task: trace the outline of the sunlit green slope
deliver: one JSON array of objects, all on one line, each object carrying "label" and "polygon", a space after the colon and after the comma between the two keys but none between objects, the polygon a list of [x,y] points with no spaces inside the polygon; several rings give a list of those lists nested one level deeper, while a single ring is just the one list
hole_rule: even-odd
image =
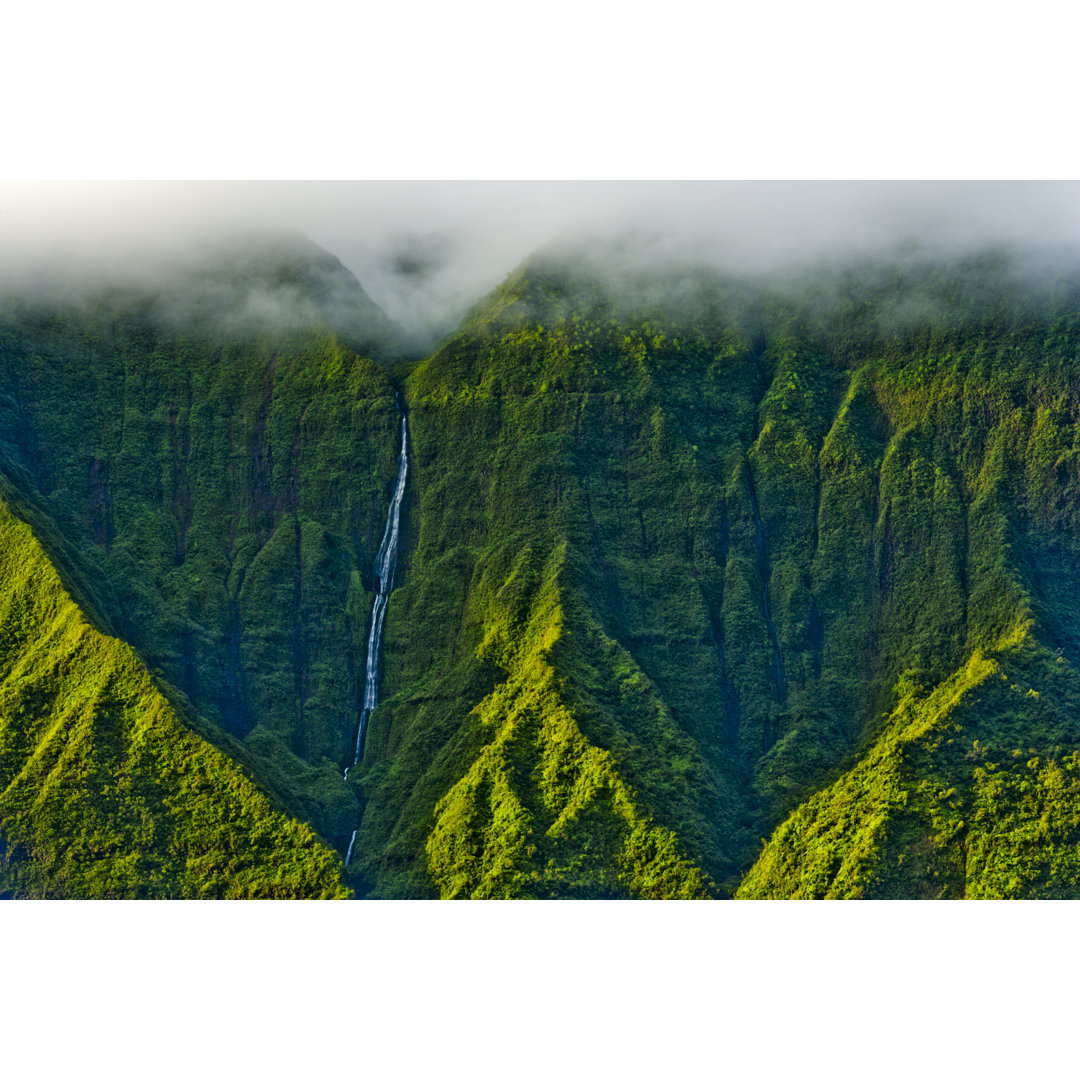
[{"label": "sunlit green slope", "polygon": [[[120,291],[76,306],[9,304],[0,323],[0,469],[36,516],[26,517],[86,612],[133,648],[177,707],[225,732],[218,742],[342,854],[359,822],[347,884],[371,897],[583,897],[1071,895],[1080,715],[1075,666],[1080,658],[1080,281],[1071,265],[991,254],[957,260],[915,253],[758,279],[645,260],[630,246],[594,262],[584,250],[537,255],[490,295],[435,354],[410,368],[365,339],[364,325],[383,326],[353,279],[314,249],[217,264],[194,290]],[[400,421],[396,396],[409,419],[409,465],[400,560],[386,625],[381,704],[372,715],[362,761],[343,782],[357,723],[372,600],[372,569],[394,480]]]},{"label": "sunlit green slope", "polygon": [[72,575],[90,595],[108,630],[132,644],[151,670],[189,700],[195,712],[241,741],[259,776],[285,799],[290,808],[343,850],[360,814],[358,799],[340,779],[355,736],[372,587],[371,564],[380,539],[395,468],[398,414],[385,364],[395,359],[389,324],[337,260],[305,241],[279,238],[213,251],[185,266],[160,269],[141,284],[81,290],[74,299],[33,294],[0,304],[0,469],[52,525],[70,558]]},{"label": "sunlit green slope", "polygon": [[[1080,629],[1074,602],[1078,310],[1074,287],[1019,277],[1011,261],[994,255],[958,265],[927,259],[773,283],[737,281],[699,270],[613,281],[563,258],[536,258],[484,303],[459,333],[407,380],[414,465],[408,566],[387,618],[386,702],[374,716],[361,781],[367,802],[358,848],[360,871],[379,895],[722,895],[737,888],[769,831],[791,811],[858,765],[864,778],[877,747],[925,720],[986,656],[1010,677],[1018,628],[1068,666]],[[1059,678],[1053,724],[1015,724],[1001,695],[965,696],[980,717],[976,736],[1003,761],[1068,761],[1078,716]],[[893,895],[924,895],[924,879],[896,877]],[[791,889],[770,878],[759,894]],[[854,832],[837,843],[853,850],[862,842]]]},{"label": "sunlit green slope", "polygon": [[864,756],[846,775],[802,805],[780,826],[741,885],[740,898],[1072,898],[1080,895],[1080,739],[1076,736],[1080,709],[1080,680],[1070,662],[1038,645],[1024,628],[988,656],[978,650],[961,670],[930,692],[914,692],[905,697]]},{"label": "sunlit green slope", "polygon": [[236,764],[186,726],[160,693],[143,664],[127,645],[92,628],[76,605],[29,528],[0,500],[0,887],[16,897],[142,898],[161,897],[342,897],[348,895],[339,878],[340,862],[310,829],[280,812]]},{"label": "sunlit green slope", "polygon": [[[1076,783],[1080,735],[1080,482],[1078,428],[1080,358],[1075,301],[1048,315],[1016,310],[1025,300],[1021,291],[1015,306],[918,356],[885,354],[864,368],[892,432],[880,457],[873,566],[882,596],[877,629],[893,690],[878,721],[868,716],[855,765],[808,799],[777,830],[740,887],[739,896],[992,897],[1079,896],[1080,787]],[[900,638],[897,626],[915,631]]]}]

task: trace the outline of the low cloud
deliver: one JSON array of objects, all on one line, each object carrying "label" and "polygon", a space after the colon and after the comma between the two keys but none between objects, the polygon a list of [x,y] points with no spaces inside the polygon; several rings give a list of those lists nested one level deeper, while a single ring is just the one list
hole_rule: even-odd
[{"label": "low cloud", "polygon": [[[139,184],[0,185],[0,283],[9,291],[76,289],[91,283],[147,282],[166,267],[191,265],[235,236],[273,232],[302,233],[343,262],[371,298],[406,332],[411,350],[422,352],[452,331],[465,312],[535,250],[553,244],[573,247],[583,259],[600,251],[614,273],[701,263],[735,275],[791,273],[825,261],[838,265],[905,250],[955,258],[992,246],[1032,253],[1055,247],[1080,248],[1080,185],[1073,183],[710,183],[473,183]],[[270,296],[269,315],[281,310],[282,296]]]}]

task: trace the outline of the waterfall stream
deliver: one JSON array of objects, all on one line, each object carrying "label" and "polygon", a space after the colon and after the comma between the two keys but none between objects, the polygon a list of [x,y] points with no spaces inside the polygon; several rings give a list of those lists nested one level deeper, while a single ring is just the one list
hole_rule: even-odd
[{"label": "waterfall stream", "polygon": [[[350,768],[360,762],[368,719],[378,700],[378,669],[384,622],[396,566],[399,537],[400,512],[405,490],[408,465],[407,442],[407,420],[403,413],[401,420],[401,445],[397,478],[389,509],[384,533],[375,561],[374,584],[375,596],[369,632],[364,691],[356,737],[352,764],[344,770],[344,778],[347,782]],[[357,830],[353,830],[344,865],[350,862]]]}]

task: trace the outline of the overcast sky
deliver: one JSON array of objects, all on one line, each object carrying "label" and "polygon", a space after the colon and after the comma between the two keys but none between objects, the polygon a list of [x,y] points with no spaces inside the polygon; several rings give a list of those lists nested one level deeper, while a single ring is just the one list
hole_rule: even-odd
[{"label": "overcast sky", "polygon": [[426,343],[449,331],[466,309],[539,247],[561,238],[636,232],[652,260],[695,258],[735,269],[756,270],[835,253],[875,251],[909,240],[948,251],[1000,243],[1080,243],[1080,184],[1058,183],[605,182],[459,182],[89,183],[9,184],[0,186],[0,265],[9,271],[46,260],[63,265],[106,265],[113,275],[132,270],[147,253],[195,249],[238,228],[297,229],[340,258],[387,313]]}]

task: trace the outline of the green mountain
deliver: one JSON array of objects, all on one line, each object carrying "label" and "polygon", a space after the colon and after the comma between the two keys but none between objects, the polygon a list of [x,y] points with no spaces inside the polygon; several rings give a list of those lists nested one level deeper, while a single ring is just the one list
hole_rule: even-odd
[{"label": "green mountain", "polygon": [[[194,864],[173,841],[152,871],[132,804],[106,789],[112,754],[77,691],[91,676],[50,674],[70,647],[48,613],[59,603],[146,680],[126,701],[125,729],[174,731],[242,781],[272,826],[165,796],[170,825],[151,807],[154,834],[231,836],[247,863],[221,863],[219,890],[273,890],[261,860],[274,830],[289,834],[273,864],[305,896],[342,890],[378,897],[1076,896],[1080,753],[1077,411],[1080,407],[1080,281],[1070,263],[1000,252],[952,259],[916,252],[762,277],[639,260],[631,247],[604,253],[551,249],[524,264],[429,358],[404,360],[393,328],[335,259],[297,239],[225,252],[175,277],[61,300],[8,299],[0,313],[0,457],[16,550],[31,544],[51,576],[32,614],[21,613],[28,585],[11,582],[0,632],[6,671],[26,662],[47,689],[16,713],[4,704],[0,768],[14,776],[62,711],[104,764],[77,798],[62,764],[24,776],[0,798],[10,890],[19,895],[191,894]],[[399,561],[377,662],[380,692],[349,779],[363,701],[376,563],[397,472],[402,412],[408,421],[408,470]],[[115,774],[172,792],[176,755],[164,750]],[[86,819],[108,840],[74,844]],[[31,800],[60,791],[48,812]]]},{"label": "green mountain", "polygon": [[253,784],[246,771],[179,718],[130,647],[91,626],[63,585],[30,528],[0,500],[0,672],[0,886],[8,896],[122,898],[231,898],[344,897],[338,860],[309,827],[290,818]]}]

